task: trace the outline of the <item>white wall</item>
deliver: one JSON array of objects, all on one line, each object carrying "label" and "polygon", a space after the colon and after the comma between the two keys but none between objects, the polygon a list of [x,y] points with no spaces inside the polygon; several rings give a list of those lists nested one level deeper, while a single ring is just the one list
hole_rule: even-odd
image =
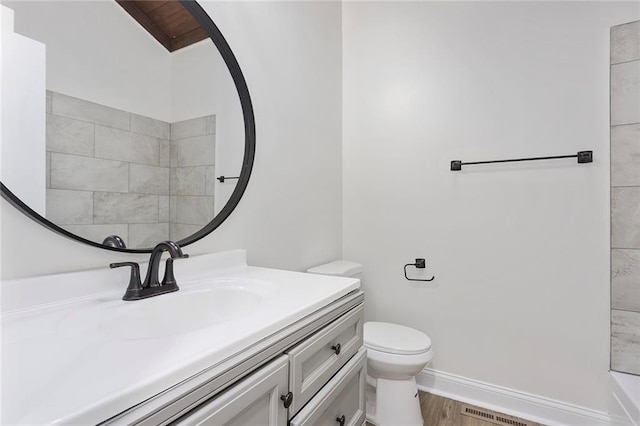
[{"label": "white wall", "polygon": [[[344,257],[363,263],[368,318],[402,323],[422,330],[431,337],[436,351],[433,369],[603,411],[607,408],[607,372],[609,365],[609,114],[608,110],[609,26],[638,19],[638,5],[634,2],[414,2],[344,2],[343,7],[343,67]],[[476,161],[493,159],[572,154],[580,150],[594,150],[594,164],[576,165],[575,159],[544,162],[464,167],[462,172],[449,172],[450,160]],[[427,258],[428,273],[437,276],[431,285],[406,282],[401,267],[417,257]]]},{"label": "white wall", "polygon": [[[337,3],[206,2],[202,5],[215,20],[237,57],[248,84],[255,111],[257,135],[256,162],[249,186],[237,209],[225,223],[211,235],[185,249],[186,253],[195,254],[235,248],[247,248],[250,264],[298,270],[341,256],[341,5]],[[51,233],[18,212],[3,200],[1,226],[1,262],[3,279],[105,266],[110,262],[123,259],[146,260],[148,256],[121,255],[88,247]]]},{"label": "white wall", "polygon": [[45,113],[45,64],[46,50],[43,44],[13,32],[14,16],[12,10],[0,5],[0,12],[2,25],[0,29],[1,53],[0,67],[1,81],[0,133],[1,182],[16,194],[20,194],[23,201],[39,214],[44,215],[46,206],[46,190]]},{"label": "white wall", "polygon": [[115,1],[6,1],[2,3],[15,10],[15,28],[16,32],[47,44],[47,89],[57,92],[165,121],[171,121],[171,58],[168,51],[139,26]]}]

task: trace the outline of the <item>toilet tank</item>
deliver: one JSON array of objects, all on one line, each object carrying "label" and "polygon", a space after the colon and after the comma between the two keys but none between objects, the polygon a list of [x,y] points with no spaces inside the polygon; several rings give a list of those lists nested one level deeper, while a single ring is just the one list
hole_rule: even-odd
[{"label": "toilet tank", "polygon": [[335,276],[346,277],[361,279],[362,271],[362,265],[358,263],[345,260],[337,260],[307,269],[307,273]]}]

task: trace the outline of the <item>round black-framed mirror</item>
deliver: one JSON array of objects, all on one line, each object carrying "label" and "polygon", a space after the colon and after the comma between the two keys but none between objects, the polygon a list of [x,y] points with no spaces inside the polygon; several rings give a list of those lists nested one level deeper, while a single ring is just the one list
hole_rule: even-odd
[{"label": "round black-framed mirror", "polygon": [[[212,220],[196,232],[176,242],[181,246],[186,246],[206,236],[222,224],[236,208],[247,187],[252,170],[255,154],[255,122],[252,104],[246,81],[234,54],[221,32],[203,8],[195,0],[179,0],[180,4],[194,17],[206,32],[218,50],[231,76],[240,101],[244,127],[244,151],[240,172],[234,189],[224,207],[214,216]],[[114,247],[84,238],[71,232],[42,216],[25,203],[2,182],[0,182],[2,197],[23,213],[41,225],[59,234],[74,240],[99,248],[115,251],[135,253],[149,253],[152,248],[124,248]]]}]

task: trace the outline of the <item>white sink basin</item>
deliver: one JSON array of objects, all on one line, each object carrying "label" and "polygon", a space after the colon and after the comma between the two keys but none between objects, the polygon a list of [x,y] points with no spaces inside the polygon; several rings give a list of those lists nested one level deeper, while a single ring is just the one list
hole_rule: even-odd
[{"label": "white sink basin", "polygon": [[199,283],[191,284],[176,292],[136,301],[127,301],[100,299],[98,309],[99,315],[86,318],[87,314],[96,312],[96,306],[90,306],[65,319],[61,325],[66,328],[71,322],[86,321],[93,323],[103,333],[111,337],[121,339],[148,339],[186,333],[252,315],[274,291],[268,283],[255,280],[220,279]]}]

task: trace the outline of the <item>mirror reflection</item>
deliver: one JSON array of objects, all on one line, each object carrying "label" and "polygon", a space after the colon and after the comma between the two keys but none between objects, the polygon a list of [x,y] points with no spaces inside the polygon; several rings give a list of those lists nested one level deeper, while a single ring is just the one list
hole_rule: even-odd
[{"label": "mirror reflection", "polygon": [[[219,176],[239,176],[244,148],[243,119],[237,92],[227,68],[212,41],[197,34],[200,30],[179,13],[180,3],[161,1],[125,2],[101,0],[88,2],[68,1],[1,1],[15,12],[15,32],[25,37],[24,43],[38,43],[45,55],[21,65],[28,67],[26,87],[14,96],[42,96],[40,120],[44,130],[41,139],[26,135],[30,130],[16,125],[14,130],[3,130],[2,182],[32,208],[52,222],[81,237],[100,243],[111,236],[117,236],[130,248],[150,248],[162,240],[179,241],[200,230],[224,207],[237,181],[232,179],[218,180]],[[142,26],[130,9],[133,2],[141,5],[138,10],[169,24],[167,39]]]}]

